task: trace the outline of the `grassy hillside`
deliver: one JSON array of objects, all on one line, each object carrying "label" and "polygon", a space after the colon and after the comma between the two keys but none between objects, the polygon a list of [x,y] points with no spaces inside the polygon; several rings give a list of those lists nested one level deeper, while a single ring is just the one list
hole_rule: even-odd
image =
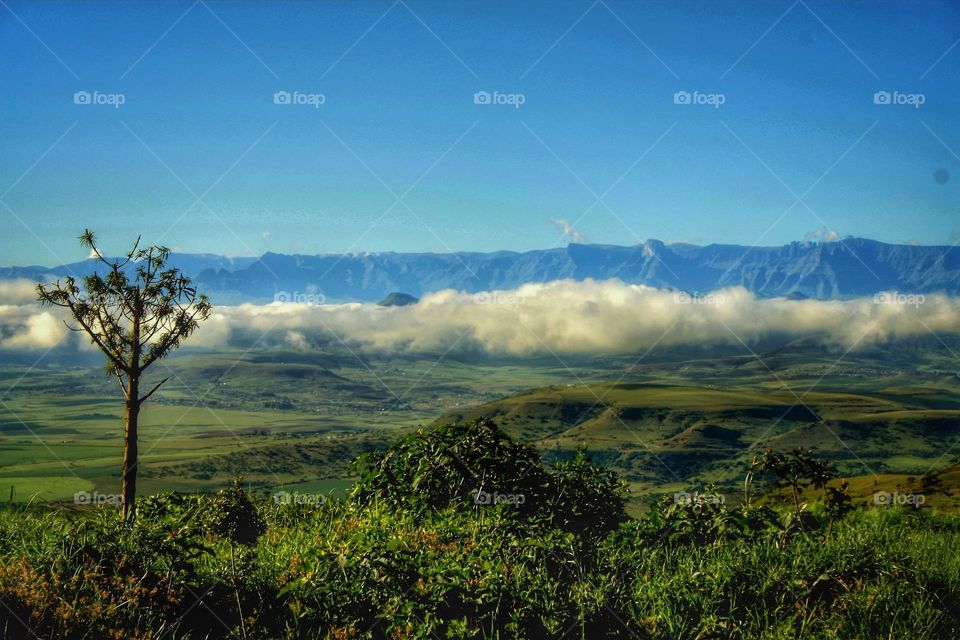
[{"label": "grassy hillside", "polygon": [[[889,506],[899,502],[906,506],[911,506],[919,500],[918,508],[935,510],[946,513],[960,513],[960,464],[954,463],[923,475],[897,474],[876,474],[853,476],[831,481],[828,486],[837,488],[842,480],[848,484],[847,492],[855,504],[866,506]],[[774,489],[762,498],[762,502],[783,506],[790,505],[792,498],[786,489]],[[801,500],[813,501],[818,498],[816,489],[808,488],[800,492]]]},{"label": "grassy hillside", "polygon": [[[894,344],[842,355],[805,342],[748,353],[742,348],[714,346],[707,350],[671,349],[622,356],[497,358],[475,354],[363,355],[333,344],[305,350],[254,348],[248,351],[185,352],[166,359],[154,376],[173,376],[141,413],[141,487],[143,491],[216,491],[239,471],[259,487],[295,487],[317,482],[349,483],[346,462],[359,453],[384,446],[416,426],[458,416],[497,415],[517,438],[533,442],[552,460],[569,456],[578,443],[587,443],[598,458],[626,474],[638,495],[730,477],[722,467],[736,465],[758,439],[776,446],[813,445],[834,457],[849,474],[923,474],[959,435],[955,419],[960,400],[957,363],[943,344],[929,343]],[[0,387],[6,390],[0,410],[0,500],[8,500],[13,486],[16,499],[67,500],[77,491],[116,492],[121,454],[121,405],[116,382],[104,375],[99,357],[58,361],[10,361],[0,366]],[[797,405],[794,391],[814,412]],[[834,433],[851,447],[844,450]]]},{"label": "grassy hillside", "polygon": [[531,390],[442,416],[437,423],[472,419],[483,416],[496,420],[515,437],[532,442],[549,459],[565,459],[582,444],[606,464],[625,475],[636,494],[661,494],[716,483],[735,499],[739,493],[737,469],[764,448],[789,449],[800,446],[809,447],[836,463],[844,474],[869,477],[895,474],[919,476],[950,463],[943,442],[960,438],[960,410],[941,408],[942,397],[913,387],[886,387],[874,392],[809,391],[803,395],[786,390],[727,388],[716,385],[700,387],[608,382],[583,385],[563,385]]},{"label": "grassy hillside", "polygon": [[[320,638],[596,639],[634,637],[644,640],[781,639],[938,640],[960,633],[960,520],[927,509],[864,506],[846,513],[834,512],[824,500],[795,518],[793,509],[662,500],[640,519],[624,517],[618,481],[583,459],[544,468],[530,448],[514,442],[489,422],[412,433],[385,455],[371,458],[353,496],[339,501],[305,493],[285,503],[258,497],[237,486],[214,495],[156,495],[141,501],[136,523],[121,523],[114,508],[0,508],[0,638],[15,640],[38,637],[60,640],[79,638],[304,640]],[[524,498],[510,501],[477,501],[480,489]]]},{"label": "grassy hillside", "polygon": [[[141,491],[208,491],[222,487],[239,472],[259,486],[292,487],[324,479],[345,478],[348,460],[367,450],[384,447],[400,433],[432,420],[445,411],[559,379],[557,364],[464,363],[448,357],[438,364],[441,353],[414,357],[357,358],[343,349],[326,354],[275,350],[178,355],[164,362],[159,375],[172,377],[144,408],[140,417]],[[8,391],[0,410],[0,501],[8,499],[12,488],[17,499],[63,500],[92,487],[101,492],[114,492],[119,484],[119,463],[122,453],[122,404],[116,382],[105,376],[99,366],[54,364],[39,366],[0,364],[0,384]]]}]

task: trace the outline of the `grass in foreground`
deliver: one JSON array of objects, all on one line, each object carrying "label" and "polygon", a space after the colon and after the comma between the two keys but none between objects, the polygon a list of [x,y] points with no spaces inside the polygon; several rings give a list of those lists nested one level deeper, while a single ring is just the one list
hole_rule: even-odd
[{"label": "grass in foreground", "polygon": [[[923,510],[861,509],[833,519],[820,504],[802,512],[698,502],[661,502],[643,519],[625,519],[619,482],[581,457],[548,469],[538,465],[531,448],[513,443],[494,426],[480,423],[412,435],[387,452],[361,460],[362,478],[350,500],[293,499],[288,505],[253,497],[238,487],[215,496],[165,494],[144,499],[135,526],[119,523],[113,510],[97,509],[80,512],[7,509],[0,516],[0,638],[598,638],[636,637],[644,639],[786,638],[952,638],[960,635],[960,519]],[[514,500],[476,500],[478,490],[490,496],[513,495]]]},{"label": "grass in foreground", "polygon": [[954,519],[893,510],[857,512],[838,524],[829,537],[797,535],[785,540],[775,536],[698,544],[660,539],[641,523],[632,521],[595,546],[558,530],[517,530],[500,513],[478,517],[443,512],[427,520],[383,508],[339,503],[317,507],[261,505],[268,529],[252,549],[151,515],[129,530],[116,523],[113,514],[85,515],[4,513],[0,522],[3,561],[0,567],[0,626],[3,638],[191,638],[224,637],[275,638],[561,638],[637,637],[644,638],[953,638],[960,629],[960,524]]}]

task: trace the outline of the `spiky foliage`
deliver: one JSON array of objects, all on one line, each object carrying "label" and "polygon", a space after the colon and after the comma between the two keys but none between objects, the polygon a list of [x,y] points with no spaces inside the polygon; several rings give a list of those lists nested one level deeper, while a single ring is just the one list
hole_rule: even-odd
[{"label": "spiky foliage", "polygon": [[78,281],[69,275],[61,282],[37,285],[37,294],[41,303],[67,309],[77,325],[66,324],[72,330],[84,333],[107,357],[106,372],[116,378],[126,399],[124,485],[124,515],[132,518],[134,511],[136,464],[136,430],[139,408],[168,378],[161,380],[148,392],[141,395],[139,389],[140,379],[146,369],[182,344],[210,314],[212,307],[206,296],[197,293],[190,280],[177,269],[166,265],[171,251],[162,245],[140,249],[140,238],[124,258],[113,260],[105,257],[97,245],[94,233],[87,228],[79,239],[97,261],[97,270]]},{"label": "spiky foliage", "polygon": [[200,321],[207,319],[212,307],[206,295],[198,295],[190,280],[175,268],[165,268],[171,251],[162,245],[139,249],[140,238],[123,260],[111,260],[103,256],[96,245],[94,233],[88,229],[80,237],[81,244],[90,249],[96,260],[108,268],[106,274],[95,272],[82,277],[82,290],[75,278],[67,276],[63,283],[39,284],[37,289],[41,303],[67,308],[80,327],[67,325],[73,330],[86,332],[92,341],[108,357],[107,372],[117,376],[125,393],[128,388],[123,378],[132,372],[134,354],[139,355],[138,369],[142,371],[177,347],[198,328]]}]

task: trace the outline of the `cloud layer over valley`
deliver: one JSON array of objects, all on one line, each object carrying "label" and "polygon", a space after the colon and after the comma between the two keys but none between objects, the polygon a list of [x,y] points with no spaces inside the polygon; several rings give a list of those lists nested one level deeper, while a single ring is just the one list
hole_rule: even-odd
[{"label": "cloud layer over valley", "polygon": [[[188,347],[269,346],[309,349],[330,341],[358,350],[412,352],[482,352],[514,355],[562,353],[592,354],[641,352],[655,345],[753,344],[772,339],[814,338],[839,349],[878,344],[895,339],[960,333],[960,299],[939,295],[909,295],[890,293],[847,301],[760,299],[742,288],[724,289],[700,296],[623,283],[617,280],[591,281],[560,280],[542,284],[528,284],[513,290],[472,294],[448,290],[430,294],[413,306],[384,307],[367,303],[327,305],[296,302],[215,307],[214,314],[188,342]],[[0,351],[46,350],[59,345],[74,348],[84,340],[64,327],[62,310],[39,307],[30,281],[0,282]],[[290,292],[279,299],[300,300],[304,297]]]}]

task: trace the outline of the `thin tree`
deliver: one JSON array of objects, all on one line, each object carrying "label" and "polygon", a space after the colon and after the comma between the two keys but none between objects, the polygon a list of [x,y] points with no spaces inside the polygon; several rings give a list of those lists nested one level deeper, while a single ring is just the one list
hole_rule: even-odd
[{"label": "thin tree", "polygon": [[116,377],[125,397],[124,430],[124,455],[122,473],[123,519],[133,521],[136,511],[135,503],[138,456],[138,420],[141,407],[170,377],[164,378],[141,396],[141,380],[146,369],[175,349],[198,328],[199,322],[208,319],[212,307],[206,296],[198,293],[189,280],[177,268],[166,268],[170,250],[159,245],[140,250],[140,237],[123,259],[107,259],[98,249],[93,232],[86,229],[79,239],[99,263],[95,272],[82,278],[82,288],[73,277],[66,277],[63,283],[37,285],[40,303],[66,308],[78,326],[66,325],[72,330],[86,333],[90,339],[107,357],[106,373]]}]

